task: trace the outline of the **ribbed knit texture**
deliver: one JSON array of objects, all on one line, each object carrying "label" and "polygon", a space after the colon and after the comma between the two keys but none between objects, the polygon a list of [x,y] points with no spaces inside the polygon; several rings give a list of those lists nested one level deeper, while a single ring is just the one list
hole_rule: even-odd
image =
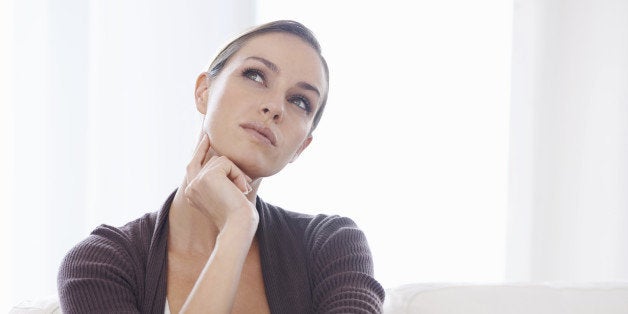
[{"label": "ribbed knit texture", "polygon": [[[261,218],[257,232],[263,276],[268,303],[272,313],[381,313],[385,290],[373,277],[373,263],[366,238],[353,221],[346,217],[321,215],[313,216],[287,211],[264,202],[258,197],[256,206]],[[160,211],[147,214],[119,228],[101,225],[86,238],[67,253],[61,265],[58,277],[58,292],[63,313],[163,313],[166,296],[166,273],[168,221],[168,214],[174,195],[174,191],[167,200]]]}]

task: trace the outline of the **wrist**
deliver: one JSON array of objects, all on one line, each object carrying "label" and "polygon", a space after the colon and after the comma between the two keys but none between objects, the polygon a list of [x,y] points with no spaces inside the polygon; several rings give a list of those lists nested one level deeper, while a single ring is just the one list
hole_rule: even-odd
[{"label": "wrist", "polygon": [[234,212],[226,219],[220,233],[228,232],[232,232],[239,233],[243,235],[249,235],[253,236],[256,232],[259,221],[259,216],[256,209],[253,204],[246,202],[249,204],[244,205],[241,209]]}]

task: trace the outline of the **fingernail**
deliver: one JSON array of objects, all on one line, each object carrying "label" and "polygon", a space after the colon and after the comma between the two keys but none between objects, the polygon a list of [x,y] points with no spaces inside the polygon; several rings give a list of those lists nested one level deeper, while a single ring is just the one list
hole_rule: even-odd
[{"label": "fingernail", "polygon": [[247,183],[246,184],[247,191],[243,193],[246,194],[244,195],[248,194],[252,191],[252,187]]}]

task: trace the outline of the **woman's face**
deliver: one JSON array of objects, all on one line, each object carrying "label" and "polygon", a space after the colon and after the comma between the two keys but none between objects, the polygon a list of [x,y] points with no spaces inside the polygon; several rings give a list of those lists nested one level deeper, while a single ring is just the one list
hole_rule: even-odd
[{"label": "woman's face", "polygon": [[266,33],[250,39],[238,52],[233,55],[219,74],[214,78],[200,77],[197,86],[196,94],[197,108],[204,114],[203,129],[209,136],[212,149],[219,155],[225,155],[253,179],[273,175],[282,169],[286,164],[295,160],[312,139],[309,133],[315,114],[319,107],[326,85],[323,67],[317,52],[297,36],[284,33]]}]

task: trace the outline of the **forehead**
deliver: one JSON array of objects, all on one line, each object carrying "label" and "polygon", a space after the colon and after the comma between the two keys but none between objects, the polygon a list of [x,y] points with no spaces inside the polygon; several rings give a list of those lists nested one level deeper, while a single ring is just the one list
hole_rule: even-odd
[{"label": "forehead", "polygon": [[310,46],[306,41],[295,35],[281,32],[261,34],[249,39],[232,58],[240,62],[252,56],[261,57],[268,60],[277,65],[281,74],[296,78],[300,80],[304,80],[321,88],[325,86],[325,79],[322,61],[315,49]]}]

